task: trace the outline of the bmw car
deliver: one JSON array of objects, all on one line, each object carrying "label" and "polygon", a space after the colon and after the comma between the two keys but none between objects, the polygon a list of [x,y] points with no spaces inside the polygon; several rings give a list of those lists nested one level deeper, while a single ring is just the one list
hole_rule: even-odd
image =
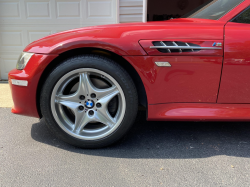
[{"label": "bmw car", "polygon": [[87,148],[98,148],[110,145],[122,138],[129,131],[137,116],[138,108],[146,110],[146,120],[157,121],[250,121],[250,0],[212,0],[207,4],[181,18],[154,22],[105,25],[81,28],[58,33],[40,39],[28,45],[21,54],[15,69],[9,72],[9,82],[14,103],[12,113],[39,118],[43,118],[50,130],[61,140],[78,147]]}]

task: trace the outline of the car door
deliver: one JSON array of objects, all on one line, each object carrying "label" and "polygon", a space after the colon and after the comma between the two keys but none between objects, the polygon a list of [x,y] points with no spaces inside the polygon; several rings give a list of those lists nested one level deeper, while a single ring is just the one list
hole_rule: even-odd
[{"label": "car door", "polygon": [[225,43],[224,59],[222,75],[218,99],[218,103],[250,103],[250,9],[249,7],[225,25]]}]

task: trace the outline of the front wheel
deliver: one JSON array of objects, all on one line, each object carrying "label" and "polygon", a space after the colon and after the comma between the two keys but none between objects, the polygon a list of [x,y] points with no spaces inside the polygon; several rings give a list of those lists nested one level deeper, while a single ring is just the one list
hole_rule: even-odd
[{"label": "front wheel", "polygon": [[76,146],[86,148],[97,148],[106,146],[115,142],[125,135],[133,123],[137,113],[138,101],[135,86],[131,78],[126,71],[112,60],[98,56],[86,55],[70,58],[55,68],[49,75],[43,86],[40,99],[41,107],[41,111],[49,128],[62,140]]}]

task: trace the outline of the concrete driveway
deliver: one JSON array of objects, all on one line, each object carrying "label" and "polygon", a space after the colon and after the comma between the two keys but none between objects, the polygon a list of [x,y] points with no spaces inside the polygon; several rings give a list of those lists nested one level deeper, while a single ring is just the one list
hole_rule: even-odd
[{"label": "concrete driveway", "polygon": [[204,186],[250,186],[250,123],[244,123],[208,122],[210,123],[192,122],[147,122],[143,120],[138,121],[130,132],[122,141],[115,145],[104,149],[90,150],[79,149],[62,142],[50,133],[43,120],[39,121],[38,119],[10,114],[10,108],[0,108],[0,186],[120,186]]},{"label": "concrete driveway", "polygon": [[8,82],[1,82],[0,80],[0,107],[12,107],[13,105],[12,97],[11,96],[11,92]]}]

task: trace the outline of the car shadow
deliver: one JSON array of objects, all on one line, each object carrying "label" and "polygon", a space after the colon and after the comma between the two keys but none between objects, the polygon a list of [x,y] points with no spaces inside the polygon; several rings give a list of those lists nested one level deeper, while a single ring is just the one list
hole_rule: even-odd
[{"label": "car shadow", "polygon": [[144,159],[162,159],[166,158],[171,159],[179,159],[204,158],[219,155],[223,155],[241,157],[250,157],[250,122],[148,122],[142,119],[135,122],[135,124],[129,133],[120,141],[114,145],[100,149],[80,149],[65,143],[59,140],[52,134],[50,132],[43,119],[39,122],[32,125],[31,134],[32,138],[37,141],[43,143],[76,153],[97,156],[121,158]]}]

